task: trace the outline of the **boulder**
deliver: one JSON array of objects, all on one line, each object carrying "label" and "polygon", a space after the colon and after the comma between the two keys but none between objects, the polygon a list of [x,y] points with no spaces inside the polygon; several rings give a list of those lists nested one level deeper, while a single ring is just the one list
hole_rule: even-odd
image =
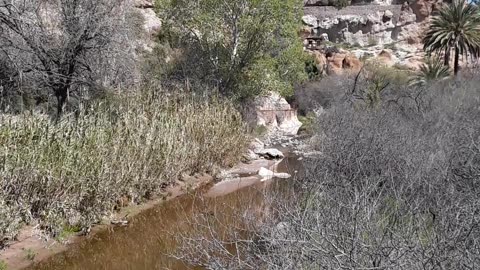
[{"label": "boulder", "polygon": [[263,178],[273,178],[274,176],[274,172],[265,168],[262,167],[257,174]]},{"label": "boulder", "polygon": [[394,0],[373,0],[372,3],[372,4],[384,6],[388,6],[392,5],[393,1]]},{"label": "boulder", "polygon": [[358,72],[361,68],[362,67],[362,63],[355,55],[351,54],[347,54],[343,60],[342,63],[342,68],[350,70],[354,72]]},{"label": "boulder", "polygon": [[319,51],[313,51],[309,53],[311,54],[313,58],[316,66],[319,72],[319,74],[324,74],[322,73],[326,72],[327,64],[327,59],[325,54]]},{"label": "boulder", "polygon": [[144,28],[145,30],[148,34],[153,36],[159,33],[160,29],[161,31],[162,22],[157,16],[154,10],[149,8],[144,8],[146,9],[140,9],[140,13],[143,15],[144,19]]},{"label": "boulder", "polygon": [[327,66],[327,74],[332,75],[339,75],[345,72],[350,72],[354,73],[359,71],[363,65],[361,61],[353,54],[349,53],[336,53],[331,57],[327,58],[328,63]]},{"label": "boulder", "polygon": [[255,152],[249,149],[248,149],[246,153],[243,156],[244,161],[249,162],[259,159],[259,155],[255,154]]},{"label": "boulder", "polygon": [[413,12],[416,16],[417,20],[417,22],[421,22],[426,20],[428,18],[443,5],[441,0],[416,0],[418,1],[413,1],[410,5],[410,7]]},{"label": "boulder", "polygon": [[384,64],[385,65],[390,67],[396,64],[396,57],[394,56],[392,51],[387,49],[384,49],[379,53],[377,57],[377,61]]},{"label": "boulder", "polygon": [[393,12],[389,10],[386,10],[384,13],[383,17],[384,21],[391,20],[394,16]]},{"label": "boulder", "polygon": [[313,27],[317,27],[318,25],[318,20],[315,16],[311,15],[306,15],[302,17],[302,19],[303,23],[309,26]]},{"label": "boulder", "polygon": [[258,173],[259,176],[263,178],[262,179],[261,181],[264,181],[269,180],[273,178],[277,178],[286,179],[291,178],[291,175],[287,173],[276,173],[272,171],[265,168],[261,168]]},{"label": "boulder", "polygon": [[284,154],[280,151],[277,149],[271,148],[269,149],[263,149],[253,152],[256,154],[268,160],[275,159],[280,159],[284,158]]},{"label": "boulder", "polygon": [[253,151],[253,152],[263,150],[265,148],[265,144],[260,140],[257,138],[256,138],[250,143],[249,148],[249,149]]},{"label": "boulder", "polygon": [[244,112],[245,119],[252,127],[261,126],[266,127],[269,133],[278,133],[284,135],[296,135],[298,132],[302,124],[297,117],[297,111],[291,107],[287,101],[277,93],[273,92],[269,92],[268,94],[258,97],[252,102],[246,106],[247,108]]},{"label": "boulder", "polygon": [[154,7],[154,1],[152,0],[135,0],[134,2],[134,6],[138,8],[147,9],[153,9]]}]

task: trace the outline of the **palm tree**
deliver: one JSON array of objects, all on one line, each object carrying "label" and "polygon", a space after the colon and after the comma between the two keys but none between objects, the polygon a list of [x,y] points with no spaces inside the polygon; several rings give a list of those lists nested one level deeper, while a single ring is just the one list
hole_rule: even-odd
[{"label": "palm tree", "polygon": [[420,68],[419,72],[414,76],[410,80],[410,86],[424,86],[431,82],[442,80],[449,78],[451,74],[449,67],[444,65],[439,58],[431,59],[433,58],[427,58],[426,62]]},{"label": "palm tree", "polygon": [[445,52],[445,64],[449,66],[450,50],[454,49],[454,74],[457,75],[459,68],[459,58],[461,54],[467,57],[478,58],[480,55],[480,14],[477,6],[466,2],[462,0],[453,0],[452,3],[441,8],[436,15],[433,16],[431,23],[423,40],[424,48],[427,53],[438,52],[436,53]]}]

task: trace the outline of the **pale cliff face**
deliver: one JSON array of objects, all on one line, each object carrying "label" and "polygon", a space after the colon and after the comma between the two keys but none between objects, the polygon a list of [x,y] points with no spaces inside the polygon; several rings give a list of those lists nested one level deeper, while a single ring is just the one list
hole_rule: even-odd
[{"label": "pale cliff face", "polygon": [[396,4],[390,0],[377,0],[367,3],[353,5],[340,9],[330,6],[321,6],[317,1],[307,0],[303,20],[306,25],[311,28],[311,34],[328,34],[329,40],[333,42],[347,43],[353,45],[367,46],[373,43],[378,44],[389,44],[395,42],[407,41],[410,44],[417,43],[420,39],[414,37],[420,35],[419,30],[434,10],[440,6],[441,2],[434,0],[420,0],[409,3]]},{"label": "pale cliff face", "polygon": [[389,65],[398,64],[410,66],[416,66],[419,59],[423,58],[422,46],[421,41],[424,30],[432,13],[442,5],[442,0],[419,0],[401,3],[397,0],[354,1],[351,5],[341,9],[324,5],[329,1],[305,0],[305,4],[303,22],[305,26],[304,33],[306,49],[315,51],[315,48],[307,38],[323,36],[327,37],[329,41],[338,44],[347,44],[352,47],[349,51],[359,58],[366,56],[379,56],[387,47],[391,50],[387,53],[391,54]]}]

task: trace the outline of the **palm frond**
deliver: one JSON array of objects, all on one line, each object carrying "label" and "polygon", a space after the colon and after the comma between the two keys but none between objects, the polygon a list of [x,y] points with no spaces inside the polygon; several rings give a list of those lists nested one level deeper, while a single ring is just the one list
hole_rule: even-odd
[{"label": "palm frond", "polygon": [[442,63],[442,62],[439,58],[431,59],[433,58],[428,58],[424,64],[420,68],[419,72],[414,76],[410,80],[410,86],[425,86],[430,83],[436,81],[448,79],[451,75],[450,69]]},{"label": "palm frond", "polygon": [[451,4],[447,5],[440,9],[436,15],[432,18],[431,23],[423,39],[424,48],[427,53],[439,52],[451,49],[458,49],[460,54],[477,58],[480,57],[480,12],[476,5],[466,3],[462,0],[454,0]]}]

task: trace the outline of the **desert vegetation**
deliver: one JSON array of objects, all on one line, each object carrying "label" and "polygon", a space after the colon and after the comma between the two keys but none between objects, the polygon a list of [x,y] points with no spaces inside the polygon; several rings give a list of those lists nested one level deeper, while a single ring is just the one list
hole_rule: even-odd
[{"label": "desert vegetation", "polygon": [[[315,151],[304,160],[306,175],[292,183],[288,192],[269,193],[270,199],[255,212],[256,218],[242,212],[232,218],[238,226],[224,227],[215,216],[198,215],[194,220],[198,225],[199,234],[187,235],[182,238],[183,247],[178,255],[193,265],[200,265],[208,269],[476,269],[480,263],[480,153],[478,73],[474,70],[459,72],[459,56],[478,58],[477,37],[480,31],[477,20],[478,8],[458,0],[445,5],[434,17],[425,39],[425,49],[430,57],[416,74],[371,62],[364,65],[359,72],[326,77],[305,84],[296,91],[295,96],[301,113],[313,112],[316,116],[311,143]],[[450,76],[450,51],[454,51],[454,77]]]},{"label": "desert vegetation", "polygon": [[172,184],[184,173],[211,172],[223,166],[229,166],[236,162],[245,143],[244,131],[241,117],[230,103],[220,100],[196,100],[190,97],[165,98],[146,93],[114,96],[111,100],[100,102],[80,112],[78,116],[64,119],[58,123],[53,123],[45,116],[33,115],[3,116],[0,134],[2,167],[0,171],[1,179],[0,205],[0,231],[3,241],[11,240],[22,224],[38,221],[44,229],[55,236],[68,227],[86,228],[107,215],[120,206],[119,202],[122,198],[128,202],[135,203],[160,195],[164,188]]},{"label": "desert vegetation", "polygon": [[[207,0],[197,1],[194,5],[189,1],[157,0],[158,12],[165,19],[164,33],[160,35],[165,43],[164,50],[182,51],[183,57],[166,75],[173,79],[187,80],[190,85],[205,84],[218,88],[221,93],[240,100],[261,94],[270,91],[280,92],[283,96],[291,96],[295,85],[307,79],[304,69],[306,59],[301,41],[297,35],[300,24],[298,20],[302,13],[302,2],[294,0],[281,1],[277,0],[261,1],[245,0],[239,1]],[[193,61],[196,65],[189,65]]]},{"label": "desert vegetation", "polygon": [[[475,81],[452,81],[430,84],[424,87],[386,87],[377,106],[372,107],[368,99],[357,98],[351,94],[351,83],[344,83],[346,92],[331,99],[327,110],[317,118],[315,146],[317,154],[305,161],[306,177],[295,182],[290,193],[270,194],[270,199],[263,208],[262,222],[238,216],[239,221],[249,225],[244,234],[232,230],[215,234],[212,220],[198,219],[200,229],[210,231],[205,237],[184,239],[183,255],[188,253],[191,262],[215,269],[475,269],[480,262],[480,201],[479,192],[480,166],[478,106],[480,100]],[[370,87],[359,79],[358,88]],[[206,249],[199,253],[197,248],[200,242]]]},{"label": "desert vegetation", "polygon": [[[36,225],[48,235],[59,239],[73,232],[85,231],[123,206],[164,196],[165,190],[183,177],[205,172],[212,174],[239,161],[250,138],[240,112],[245,101],[269,91],[278,92],[292,102],[304,118],[311,152],[304,156],[305,176],[291,181],[287,191],[268,193],[254,215],[229,211],[234,216],[222,218],[233,222],[224,225],[215,213],[197,213],[188,221],[197,224],[194,232],[177,236],[181,246],[175,257],[207,269],[477,269],[480,264],[480,126],[478,72],[460,72],[460,57],[476,59],[480,56],[480,12],[475,5],[456,0],[435,13],[423,42],[429,59],[416,73],[368,60],[348,71],[325,77],[314,59],[304,53],[299,35],[302,1],[156,0],[154,9],[163,20],[162,29],[154,37],[154,46],[147,50],[140,39],[145,38],[142,19],[127,0],[117,2],[104,0],[14,1],[0,0],[0,249],[6,247],[24,225]],[[340,8],[352,4],[344,0],[331,2]],[[453,50],[453,76],[450,76],[450,55]],[[36,253],[28,251],[26,256],[33,261]],[[340,52],[330,45],[331,55]],[[7,267],[0,260],[0,269]]]},{"label": "desert vegetation", "polygon": [[[169,76],[172,70],[177,70],[180,57],[172,51],[162,55],[167,44],[158,40],[152,52],[142,51],[143,21],[130,2],[76,0],[72,1],[0,1],[0,92],[1,96],[0,137],[0,249],[13,240],[21,227],[29,224],[38,225],[49,236],[62,236],[64,232],[86,230],[125,204],[136,203],[163,195],[164,190],[185,174],[192,175],[198,172],[215,173],[219,168],[234,165],[241,156],[247,137],[242,118],[231,98],[243,84],[236,82],[236,87],[210,83],[213,77],[197,79],[195,84],[188,84],[189,78]],[[243,60],[231,58],[235,63],[245,69],[243,61],[248,52],[242,42],[238,49]],[[219,71],[206,63],[202,67],[202,71],[211,73]],[[251,20],[259,20],[257,25],[260,29],[265,23],[254,14],[249,14]],[[263,39],[251,38],[250,43],[260,42],[263,47]],[[205,55],[199,53],[197,59],[206,61]],[[177,59],[168,64],[166,58]],[[235,66],[230,75],[239,71]],[[282,63],[288,66],[290,59]]]}]

